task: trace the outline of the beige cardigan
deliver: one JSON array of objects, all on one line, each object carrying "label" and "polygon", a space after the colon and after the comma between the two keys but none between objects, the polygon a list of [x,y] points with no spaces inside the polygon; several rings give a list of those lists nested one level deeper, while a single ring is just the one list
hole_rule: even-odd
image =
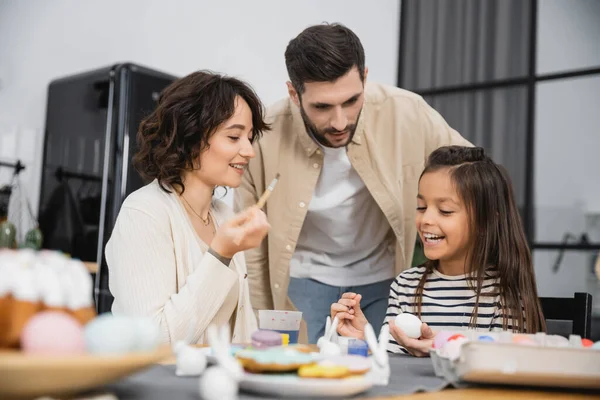
[{"label": "beige cardigan", "polygon": [[[131,194],[123,203],[110,239],[107,244],[105,251],[109,272],[109,288],[115,299],[112,308],[113,314],[140,315],[151,317],[161,327],[162,343],[174,343],[178,340],[189,340],[193,343],[206,343],[204,332],[210,324],[222,325],[233,321],[232,332],[232,343],[249,343],[251,334],[258,328],[250,301],[245,259],[243,253],[236,254],[228,267],[207,252],[208,246],[197,235],[178,196],[164,192],[155,181]],[[217,226],[234,214],[222,201],[214,201],[212,210]]]}]

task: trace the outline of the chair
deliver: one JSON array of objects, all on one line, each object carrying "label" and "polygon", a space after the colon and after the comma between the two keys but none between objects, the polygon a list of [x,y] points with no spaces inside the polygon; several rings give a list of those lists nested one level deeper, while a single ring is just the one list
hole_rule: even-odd
[{"label": "chair", "polygon": [[572,321],[572,334],[578,335],[584,338],[590,338],[591,334],[592,308],[592,296],[588,293],[575,293],[573,298],[540,297],[541,304],[543,313],[545,317],[546,321],[551,320],[568,321]]}]

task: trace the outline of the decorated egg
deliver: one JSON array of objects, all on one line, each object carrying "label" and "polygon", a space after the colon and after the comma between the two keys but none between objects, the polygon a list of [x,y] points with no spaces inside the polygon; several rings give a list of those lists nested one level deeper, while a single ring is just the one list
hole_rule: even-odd
[{"label": "decorated egg", "polygon": [[150,318],[144,317],[134,317],[130,319],[135,331],[136,341],[135,339],[136,344],[134,350],[141,351],[154,351],[158,346],[160,342],[160,330],[157,324],[153,322]]},{"label": "decorated egg", "polygon": [[85,353],[85,346],[83,328],[76,319],[64,312],[58,311],[44,311],[32,316],[22,330],[20,339],[23,351],[27,353],[60,355]]},{"label": "decorated egg", "polygon": [[122,316],[116,316],[107,313],[99,316],[88,323],[85,327],[85,339],[87,351],[91,353],[110,354],[124,354],[136,350],[138,345],[137,340],[137,330],[133,319]]},{"label": "decorated egg", "polygon": [[447,342],[450,337],[454,335],[454,332],[443,331],[438,333],[437,333],[434,339],[433,346],[433,348],[438,349],[442,348]]},{"label": "decorated egg", "polygon": [[409,338],[417,339],[421,337],[421,329],[422,323],[420,319],[414,315],[409,313],[404,312],[396,316],[395,321],[395,325],[401,329]]},{"label": "decorated egg", "polygon": [[514,335],[513,338],[513,343],[524,345],[534,346],[538,344],[530,337],[523,335]]},{"label": "decorated egg", "polygon": [[583,347],[591,347],[595,344],[594,343],[593,341],[589,339],[584,338],[583,337],[582,342]]},{"label": "decorated egg", "polygon": [[462,347],[464,343],[468,342],[468,339],[461,335],[462,336],[457,338],[446,343],[441,351],[441,355],[452,360],[456,360],[460,356],[460,352]]},{"label": "decorated egg", "polygon": [[464,335],[460,334],[454,334],[448,338],[448,342],[453,341],[459,339],[466,339],[466,337]]}]

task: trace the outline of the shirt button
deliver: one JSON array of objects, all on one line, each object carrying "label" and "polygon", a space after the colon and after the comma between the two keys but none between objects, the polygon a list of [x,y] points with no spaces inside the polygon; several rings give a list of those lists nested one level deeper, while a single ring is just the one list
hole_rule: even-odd
[{"label": "shirt button", "polygon": [[291,251],[292,250],[292,246],[290,245],[286,245],[286,250]]},{"label": "shirt button", "polygon": [[275,289],[279,289],[280,285],[276,283],[274,285]]},{"label": "shirt button", "polygon": [[321,154],[321,150],[319,149],[317,149],[316,152],[316,154],[320,155]]},{"label": "shirt button", "polygon": [[307,205],[303,202],[300,202],[299,205],[300,208],[303,208]]},{"label": "shirt button", "polygon": [[318,163],[314,163],[313,166],[315,169],[318,168],[319,168],[319,164]]}]

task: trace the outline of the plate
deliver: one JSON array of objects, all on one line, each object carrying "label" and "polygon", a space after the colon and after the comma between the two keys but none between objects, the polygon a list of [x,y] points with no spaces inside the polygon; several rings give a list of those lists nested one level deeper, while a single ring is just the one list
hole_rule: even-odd
[{"label": "plate", "polygon": [[342,379],[330,379],[302,378],[294,374],[283,374],[279,375],[263,374],[255,374],[245,373],[243,378],[239,384],[240,390],[265,395],[274,396],[278,398],[291,397],[310,397],[314,396],[323,397],[345,397],[355,395],[367,391],[373,386],[373,382],[366,376],[359,376]]},{"label": "plate", "polygon": [[68,395],[78,393],[115,381],[147,367],[171,355],[171,346],[164,346],[152,352],[140,352],[121,355],[76,355],[64,356],[36,355],[26,354],[18,351],[4,350],[0,351],[0,398],[28,398],[49,395]]}]

